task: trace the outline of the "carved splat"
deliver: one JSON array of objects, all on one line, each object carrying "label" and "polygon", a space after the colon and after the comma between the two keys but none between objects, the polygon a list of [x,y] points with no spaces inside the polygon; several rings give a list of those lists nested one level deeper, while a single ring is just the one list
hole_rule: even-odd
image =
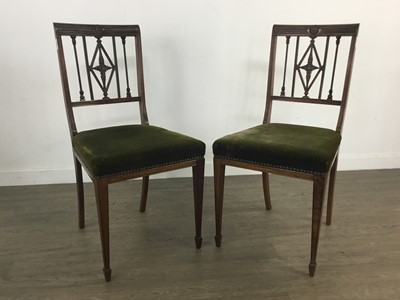
[{"label": "carved splat", "polygon": [[320,25],[316,26],[304,25],[274,25],[272,36],[268,75],[268,82],[266,107],[264,117],[264,123],[271,122],[272,106],[273,101],[318,104],[340,107],[337,129],[341,128],[349,89],[350,78],[355,50],[355,43],[359,24],[341,24],[339,25]]},{"label": "carved splat", "polygon": [[[109,86],[113,76],[115,70],[115,66],[102,44],[101,38],[97,38],[97,44],[90,66],[90,71],[93,76],[103,92],[103,99],[108,99],[108,92]],[[97,75],[95,71],[97,71],[100,75],[100,80]],[[95,67],[94,64],[96,63],[98,64]],[[109,74],[106,72],[110,71]]]},{"label": "carved splat", "polygon": [[[318,77],[321,71],[323,71],[324,67],[321,63],[315,43],[315,39],[311,37],[310,43],[298,64],[296,65],[296,69],[299,75],[304,91],[304,98],[308,98],[309,91]],[[305,62],[307,57],[307,63]],[[304,74],[305,72],[305,80],[304,78]],[[312,72],[316,71],[316,73]]]},{"label": "carved splat", "polygon": [[[135,75],[137,75],[135,61],[137,62],[136,51],[137,43],[135,35],[113,35],[115,30],[105,26],[92,25],[94,26],[88,26],[86,34],[77,35],[73,32],[68,34],[72,45],[72,55],[74,59],[72,60],[68,50],[67,62],[70,68],[73,66],[75,74],[74,78],[70,78],[72,90],[71,91],[72,102],[75,103],[79,99],[80,105],[85,105],[86,100],[98,101],[105,100],[119,101],[116,99],[125,99],[122,101],[136,101],[136,90],[131,91],[131,86],[138,87],[141,83]],[[123,69],[119,70],[118,61]],[[131,75],[134,81],[131,81]],[[78,93],[78,99],[75,98]]]}]

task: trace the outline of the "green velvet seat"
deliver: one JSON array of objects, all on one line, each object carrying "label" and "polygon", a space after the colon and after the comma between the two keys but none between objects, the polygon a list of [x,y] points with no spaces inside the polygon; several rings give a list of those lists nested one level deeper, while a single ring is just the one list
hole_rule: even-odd
[{"label": "green velvet seat", "polygon": [[213,145],[213,150],[216,157],[264,165],[272,167],[311,173],[326,173],[330,168],[338,150],[341,139],[340,133],[329,129],[315,127],[287,124],[271,123],[257,126],[232,134],[223,137],[215,141]]},{"label": "green velvet seat", "polygon": [[149,125],[125,125],[119,126],[83,131],[73,137],[73,145],[74,149],[79,155],[91,173],[98,178],[119,175],[126,173],[137,172],[143,170],[195,159],[203,157],[205,153],[205,143],[194,138],[158,127]]}]

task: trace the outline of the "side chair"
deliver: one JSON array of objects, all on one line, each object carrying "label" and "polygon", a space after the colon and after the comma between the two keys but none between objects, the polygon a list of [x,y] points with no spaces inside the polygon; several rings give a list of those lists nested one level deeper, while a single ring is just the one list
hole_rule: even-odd
[{"label": "side chair", "polygon": [[[136,178],[143,178],[140,207],[141,212],[145,212],[149,183],[149,175],[183,168],[192,167],[193,177],[195,222],[195,247],[200,248],[202,243],[201,230],[204,175],[204,164],[205,144],[201,141],[188,136],[149,124],[145,99],[141,35],[139,25],[94,25],[53,23],[54,27],[63,92],[73,152],[76,175],[79,216],[79,227],[84,229],[84,195],[82,173],[82,166],[93,182],[96,198],[104,267],[103,269],[105,280],[110,281],[111,277],[110,258],[109,203],[108,188],[109,184]],[[120,112],[132,111],[132,119],[128,124],[96,127],[79,131],[76,118],[83,116],[81,110],[85,110],[85,121],[90,120],[97,124],[93,108],[105,105],[120,105]],[[136,105],[138,106],[140,120],[134,120]]]},{"label": "side chair", "polygon": [[[263,190],[266,209],[271,210],[269,179],[269,173],[313,181],[311,231],[311,254],[309,266],[309,275],[313,277],[317,265],[316,260],[324,196],[327,184],[329,185],[328,192],[326,224],[330,225],[332,220],[332,209],[339,148],[342,137],[342,130],[349,90],[359,24],[342,24],[340,25],[274,25],[272,31],[265,110],[262,124],[218,139],[213,143],[214,166],[215,204],[216,232],[215,240],[217,248],[221,246],[222,234],[222,219],[225,167],[230,166],[254,170],[262,173]],[[272,104],[281,101],[295,103],[299,105],[318,105],[326,107],[336,108],[336,128],[328,128],[306,124],[290,124],[271,122]]]}]

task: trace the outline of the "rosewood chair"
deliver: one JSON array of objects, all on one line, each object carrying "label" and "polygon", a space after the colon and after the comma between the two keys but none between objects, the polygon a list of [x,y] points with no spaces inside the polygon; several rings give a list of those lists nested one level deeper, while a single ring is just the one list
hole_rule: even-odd
[{"label": "rosewood chair", "polygon": [[[299,25],[273,25],[269,65],[265,112],[262,124],[218,139],[213,143],[216,229],[215,240],[217,247],[221,247],[221,233],[225,166],[233,166],[262,172],[263,191],[266,209],[271,210],[269,180],[269,173],[313,181],[311,244],[311,257],[309,265],[309,275],[314,276],[318,243],[324,195],[329,180],[326,224],[331,225],[335,179],[342,128],[348,96],[359,24],[348,25]],[[336,107],[335,130],[321,127],[271,122],[272,104],[276,101],[282,101],[325,106]]]},{"label": "rosewood chair", "polygon": [[[109,219],[108,184],[141,177],[143,178],[140,211],[145,212],[150,175],[177,169],[192,167],[193,175],[195,222],[195,247],[200,248],[202,243],[201,228],[203,193],[205,144],[201,141],[188,136],[150,125],[146,110],[141,40],[139,25],[88,25],[53,23],[58,50],[58,56],[64,97],[73,151],[76,175],[79,216],[79,227],[84,229],[84,196],[82,174],[82,166],[94,183],[102,248],[104,266],[103,270],[106,282],[111,279],[109,235]],[[85,117],[91,116],[94,123],[98,124],[93,112],[94,108],[100,109],[105,104],[124,105],[119,112],[132,111],[132,116],[127,124],[78,131],[76,121],[77,110],[86,109]],[[134,104],[139,106],[140,123],[134,124]],[[133,93],[133,87],[137,92]]]}]

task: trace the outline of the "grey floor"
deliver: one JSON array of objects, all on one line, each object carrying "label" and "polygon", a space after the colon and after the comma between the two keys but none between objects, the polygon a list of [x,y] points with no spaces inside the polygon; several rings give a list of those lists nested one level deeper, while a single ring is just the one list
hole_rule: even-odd
[{"label": "grey floor", "polygon": [[203,231],[203,248],[197,251],[194,246],[192,187],[190,179],[151,180],[147,213],[139,213],[140,182],[134,181],[112,185],[110,190],[111,252],[112,281],[106,284],[103,279],[101,251],[93,189],[89,183],[86,187],[87,205],[87,227],[80,231],[77,226],[77,214],[74,185],[55,185],[0,188],[0,299],[272,299],[276,300],[325,299],[400,299],[400,170],[338,172],[333,224],[321,228],[317,270],[314,278],[308,277],[308,268],[310,245],[311,182],[273,176],[271,180],[272,210],[267,212],[264,208],[260,176],[246,176],[228,177],[226,181],[222,248],[216,248],[213,243],[214,229],[213,191],[212,178],[206,178],[204,200]]}]

